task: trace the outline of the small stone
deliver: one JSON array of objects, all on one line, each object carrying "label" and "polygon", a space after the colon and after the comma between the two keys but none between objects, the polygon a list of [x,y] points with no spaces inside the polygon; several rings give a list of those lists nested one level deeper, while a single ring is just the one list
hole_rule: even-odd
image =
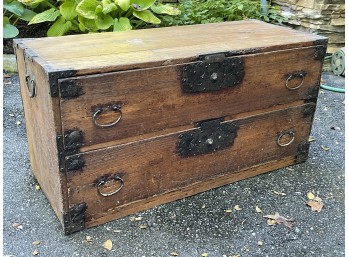
[{"label": "small stone", "polygon": [[262,247],[263,243],[262,241],[258,241],[257,243],[260,247],[261,245]]}]

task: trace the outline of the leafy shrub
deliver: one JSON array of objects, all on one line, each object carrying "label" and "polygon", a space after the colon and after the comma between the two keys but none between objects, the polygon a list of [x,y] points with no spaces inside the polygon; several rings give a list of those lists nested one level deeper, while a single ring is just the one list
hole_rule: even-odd
[{"label": "leafy shrub", "polygon": [[180,0],[178,7],[182,14],[174,17],[165,16],[161,17],[162,21],[162,26],[183,25],[220,22],[241,20],[249,18],[260,19],[269,22],[276,22],[280,23],[284,20],[279,14],[279,10],[271,5],[268,6],[269,11],[267,15],[261,14],[260,11],[260,0],[203,0]]},{"label": "leafy shrub", "polygon": [[[15,6],[31,12],[31,16],[23,20],[29,21],[28,25],[46,22],[52,23],[47,32],[47,36],[59,36],[71,33],[90,33],[106,31],[123,31],[138,28],[147,24],[160,24],[161,20],[155,14],[160,14],[162,18],[165,15],[175,15],[180,14],[179,10],[173,7],[160,3],[155,0],[62,0],[58,1],[48,0],[14,0],[8,4],[11,8],[3,8],[7,11],[9,11],[19,19],[23,19],[23,15],[17,11],[17,13],[12,12]],[[6,37],[14,37],[18,31],[15,32],[14,23],[10,24],[11,16],[4,18],[4,30],[6,25],[12,33],[8,33]]]}]

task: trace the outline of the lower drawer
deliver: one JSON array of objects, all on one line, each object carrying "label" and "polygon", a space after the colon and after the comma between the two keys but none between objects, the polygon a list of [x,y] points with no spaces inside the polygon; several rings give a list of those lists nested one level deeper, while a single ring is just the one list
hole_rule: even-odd
[{"label": "lower drawer", "polygon": [[[81,170],[67,170],[67,181],[69,205],[72,210],[78,206],[83,205],[85,226],[92,226],[142,210],[156,205],[185,197],[196,193],[237,180],[294,163],[304,161],[307,157],[309,145],[308,140],[315,108],[314,102],[302,105],[232,120],[217,119],[198,123],[196,128],[107,148],[88,152],[74,156],[69,156],[68,159],[78,158],[84,164]],[[202,188],[194,190],[185,190],[200,183]],[[214,178],[219,178],[220,183],[214,184]],[[229,179],[223,180],[226,175]]]}]

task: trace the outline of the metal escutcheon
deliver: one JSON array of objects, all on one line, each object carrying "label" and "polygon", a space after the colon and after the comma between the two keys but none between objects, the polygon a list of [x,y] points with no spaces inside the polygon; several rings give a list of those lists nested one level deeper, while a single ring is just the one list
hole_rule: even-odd
[{"label": "metal escutcheon", "polygon": [[[294,90],[298,89],[303,85],[305,76],[307,74],[303,73],[293,73],[295,74],[290,74],[286,80],[285,85],[285,87],[289,90]],[[289,81],[296,77],[299,78],[301,78],[301,82],[298,85],[294,87],[290,87],[289,85]]]},{"label": "metal escutcheon", "polygon": [[115,125],[121,120],[122,116],[121,106],[119,105],[114,105],[111,107],[111,111],[112,110],[119,114],[118,115],[116,119],[110,123],[102,124],[97,121],[98,116],[104,111],[102,108],[97,109],[93,114],[92,119],[93,117],[93,122],[95,125],[96,126],[102,128],[106,128],[111,127]]},{"label": "metal escutcheon", "polygon": [[26,84],[28,92],[28,93],[31,98],[35,96],[36,92],[36,84],[34,80],[29,77],[31,76],[26,75]]},{"label": "metal escutcheon", "polygon": [[[291,130],[287,131],[280,133],[277,139],[277,144],[282,147],[288,146],[289,145],[294,141],[295,137],[295,132]],[[281,140],[283,136],[284,136],[287,135],[291,137],[289,141],[285,143],[282,143]]]},{"label": "metal escutcheon", "polygon": [[[123,180],[120,176],[115,175],[107,178],[103,179],[98,182],[97,187],[98,194],[104,197],[108,197],[116,194],[117,193],[122,189],[124,185],[124,181]],[[101,192],[101,187],[111,181],[118,181],[120,182],[120,186],[118,187],[113,191],[109,193],[105,193]]]}]

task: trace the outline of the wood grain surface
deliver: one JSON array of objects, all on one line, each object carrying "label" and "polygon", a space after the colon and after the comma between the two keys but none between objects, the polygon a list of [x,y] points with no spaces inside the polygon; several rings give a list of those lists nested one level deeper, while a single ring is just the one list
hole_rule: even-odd
[{"label": "wood grain surface", "polygon": [[[191,125],[197,121],[269,108],[271,106],[289,103],[298,100],[317,96],[308,94],[311,90],[316,92],[319,86],[321,61],[312,59],[314,47],[296,49],[243,56],[244,61],[245,75],[241,84],[230,88],[214,92],[194,93],[183,93],[181,82],[182,65],[176,65],[157,68],[119,72],[65,79],[59,81],[63,83],[68,80],[73,80],[76,85],[82,88],[82,95],[72,99],[61,99],[62,131],[78,130],[82,131],[84,139],[83,144],[89,146],[88,150],[97,149],[104,143],[186,125]],[[92,117],[97,105],[106,106],[116,102],[121,104],[122,118],[118,124],[109,128],[101,128],[94,125]],[[289,75],[300,71],[306,73],[302,86],[296,90],[289,90],[284,86]],[[98,116],[98,122],[106,124],[118,118],[119,113],[107,110]],[[295,77],[287,82],[290,87],[294,87],[300,84],[303,79]]]},{"label": "wood grain surface", "polygon": [[286,49],[313,45],[315,40],[320,40],[325,38],[316,35],[297,31],[284,27],[269,24],[254,20],[174,27],[107,33],[79,35],[36,39],[24,41],[26,46],[32,49],[36,56],[46,61],[49,69],[58,71],[63,70],[75,70],[78,75],[107,72],[112,71],[161,66],[186,62],[193,60],[199,55],[215,52],[236,51],[251,49],[261,52]]},{"label": "wood grain surface", "polygon": [[[83,201],[87,203],[87,223],[95,224],[95,220],[114,212],[119,207],[140,200],[174,191],[177,198],[188,196],[180,190],[200,181],[227,174],[232,174],[255,166],[289,157],[295,157],[297,153],[297,148],[300,143],[308,140],[311,126],[312,115],[304,117],[304,112],[308,107],[316,104],[310,103],[304,105],[252,116],[227,122],[232,122],[239,127],[235,141],[230,147],[211,154],[206,154],[193,157],[179,157],[176,147],[179,136],[183,131],[135,142],[84,153],[85,167],[80,171],[71,171],[67,172],[70,207]],[[97,184],[101,179],[112,175],[118,175],[124,180],[124,187],[115,195],[108,197],[103,197],[97,193]],[[295,135],[294,140],[289,146],[281,147],[277,144],[278,133],[289,130],[294,131]],[[117,185],[114,186],[113,190],[117,189]]]}]

